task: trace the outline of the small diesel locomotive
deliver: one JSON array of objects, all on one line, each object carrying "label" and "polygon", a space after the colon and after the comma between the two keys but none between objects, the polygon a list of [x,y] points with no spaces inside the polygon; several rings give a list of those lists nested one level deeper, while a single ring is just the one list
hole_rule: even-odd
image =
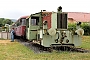
[{"label": "small diesel locomotive", "polygon": [[48,12],[44,10],[40,10],[42,11],[34,14],[31,14],[26,20],[26,30],[25,28],[26,32],[26,38],[31,41],[35,43],[39,44],[45,47],[50,47],[53,46],[51,47],[55,46],[53,47],[58,46],[64,45],[62,46],[66,45],[69,46],[67,45],[76,46],[80,46],[81,42],[81,37],[84,33],[84,31],[81,27],[80,29],[80,23],[81,25],[80,21],[77,25],[76,30],[70,30],[72,31],[68,30],[68,13],[64,12],[62,12],[62,7],[60,7],[62,6],[58,7],[57,12]]}]

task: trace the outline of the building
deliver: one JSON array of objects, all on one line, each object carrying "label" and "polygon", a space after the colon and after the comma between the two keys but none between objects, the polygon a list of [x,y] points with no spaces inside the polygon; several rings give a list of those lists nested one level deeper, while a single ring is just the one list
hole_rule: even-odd
[{"label": "building", "polygon": [[90,13],[77,12],[68,12],[68,23],[72,23],[81,22],[90,22]]}]

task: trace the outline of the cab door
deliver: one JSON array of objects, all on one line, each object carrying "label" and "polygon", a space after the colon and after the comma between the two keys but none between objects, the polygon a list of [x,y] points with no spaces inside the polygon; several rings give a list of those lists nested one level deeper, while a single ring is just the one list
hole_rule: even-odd
[{"label": "cab door", "polygon": [[31,16],[30,25],[29,24],[30,28],[29,26],[30,30],[30,37],[29,35],[30,39],[31,40],[37,40],[38,31],[40,28],[39,29],[39,24],[40,16],[36,16],[38,15],[35,16]]},{"label": "cab door", "polygon": [[29,31],[30,19],[32,18],[27,18],[26,21],[26,39],[30,40],[29,39]]}]

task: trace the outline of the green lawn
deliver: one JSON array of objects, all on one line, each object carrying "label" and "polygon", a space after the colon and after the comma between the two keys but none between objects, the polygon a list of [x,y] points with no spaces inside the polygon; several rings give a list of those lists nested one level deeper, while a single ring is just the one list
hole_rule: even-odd
[{"label": "green lawn", "polygon": [[[0,60],[90,60],[90,53],[84,53],[70,52],[57,52],[55,51],[51,53],[35,53],[31,50],[21,44],[17,42],[12,42],[14,43],[6,43],[2,44],[4,43],[0,44]],[[89,47],[90,44],[90,40],[89,42],[90,39],[90,36],[84,36],[82,39],[82,43],[81,47],[85,48],[86,49],[90,49],[90,45]]]}]

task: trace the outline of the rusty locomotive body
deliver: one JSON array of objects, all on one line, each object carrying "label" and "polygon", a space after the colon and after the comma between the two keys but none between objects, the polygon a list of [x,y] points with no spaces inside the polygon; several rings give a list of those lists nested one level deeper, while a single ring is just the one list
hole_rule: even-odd
[{"label": "rusty locomotive body", "polygon": [[15,38],[19,37],[24,38],[26,37],[26,32],[25,34],[26,30],[25,31],[26,27],[26,18],[29,16],[23,16],[19,18],[12,26],[14,28],[15,32]]}]

